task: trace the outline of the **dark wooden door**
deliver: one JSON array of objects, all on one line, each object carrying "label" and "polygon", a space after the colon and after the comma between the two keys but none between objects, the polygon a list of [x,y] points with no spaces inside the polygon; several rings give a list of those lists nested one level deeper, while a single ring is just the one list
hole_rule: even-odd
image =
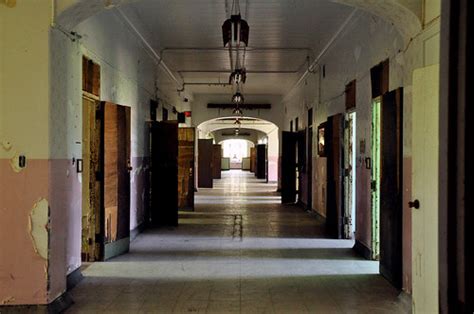
[{"label": "dark wooden door", "polygon": [[178,209],[194,209],[194,187],[195,147],[195,128],[178,128]]},{"label": "dark wooden door", "polygon": [[402,118],[402,88],[385,94],[382,101],[381,138],[381,164],[380,199],[380,272],[385,277],[397,288],[401,288],[402,280],[402,184]]},{"label": "dark wooden door", "polygon": [[213,186],[212,158],[213,152],[213,139],[199,139],[198,142],[198,187],[207,188],[212,188]]},{"label": "dark wooden door", "polygon": [[128,252],[130,239],[130,143],[130,108],[106,102],[103,102],[103,109],[104,120],[103,139],[104,151],[103,162],[104,186],[103,185],[104,205],[104,237],[105,243],[103,256],[105,260],[118,255]]},{"label": "dark wooden door", "polygon": [[297,133],[298,138],[297,143],[298,148],[297,153],[298,158],[297,162],[298,174],[298,204],[302,204],[307,200],[304,200],[307,190],[307,183],[306,152],[306,130],[302,130]]},{"label": "dark wooden door", "polygon": [[255,173],[256,171],[256,149],[255,147],[251,147],[250,150],[250,172]]},{"label": "dark wooden door", "polygon": [[343,177],[344,158],[343,157],[343,146],[344,118],[343,114],[338,114],[328,118],[326,133],[325,133],[327,157],[327,227],[328,235],[335,238],[343,238],[343,208],[344,204],[343,185],[344,182]]},{"label": "dark wooden door", "polygon": [[282,131],[282,145],[281,168],[281,191],[282,203],[296,203],[296,156],[297,134],[292,132]]},{"label": "dark wooden door", "polygon": [[212,155],[212,174],[213,179],[221,179],[221,166],[222,150],[222,146],[217,144],[213,144]]},{"label": "dark wooden door", "polygon": [[152,204],[150,216],[151,224],[155,226],[178,226],[178,123],[175,121],[164,121],[162,122],[153,122],[151,126],[151,201]]},{"label": "dark wooden door", "polygon": [[258,144],[256,148],[256,175],[258,179],[266,179],[266,161],[267,163],[266,156],[266,151],[267,149],[266,144]]},{"label": "dark wooden door", "polygon": [[308,127],[307,142],[307,158],[306,163],[307,167],[306,171],[307,179],[307,208],[308,210],[312,210],[312,204],[313,190],[312,186],[313,172],[313,153],[312,155],[313,147],[313,131],[312,127]]}]

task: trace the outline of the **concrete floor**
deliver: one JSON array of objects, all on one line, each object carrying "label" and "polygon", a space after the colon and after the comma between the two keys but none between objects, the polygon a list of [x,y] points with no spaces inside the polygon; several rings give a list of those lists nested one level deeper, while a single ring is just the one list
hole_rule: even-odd
[{"label": "concrete floor", "polygon": [[275,185],[265,184],[248,173],[237,171],[223,172],[222,180],[215,180],[214,189],[201,189],[197,195],[195,212],[180,212],[179,227],[145,231],[132,242],[130,253],[103,263],[94,263],[83,272],[85,278],[71,293],[75,303],[66,313],[191,313],[195,312],[224,313],[234,312],[243,313],[402,313],[406,312],[398,297],[399,292],[378,274],[378,263],[357,258],[351,250],[353,241],[324,239],[322,226],[314,216],[295,206],[282,206]]}]

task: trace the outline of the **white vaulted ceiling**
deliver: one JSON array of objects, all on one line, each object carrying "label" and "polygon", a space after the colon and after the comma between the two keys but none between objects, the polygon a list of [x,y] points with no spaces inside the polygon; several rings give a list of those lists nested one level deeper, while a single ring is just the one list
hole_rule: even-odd
[{"label": "white vaulted ceiling", "polygon": [[[307,69],[308,57],[311,62],[320,53],[350,15],[354,8],[325,0],[240,0],[241,15],[250,25],[249,47],[246,53],[247,82],[244,87],[244,94],[274,94],[285,95]],[[141,0],[119,6],[111,11],[120,10],[138,29],[178,80],[187,83],[228,83],[230,68],[228,53],[223,47],[221,27],[225,19],[229,17],[232,0]],[[195,85],[186,84],[186,93],[232,93],[232,88],[228,86]],[[176,84],[169,79],[168,75],[161,71],[159,81],[163,90],[176,90]]]}]

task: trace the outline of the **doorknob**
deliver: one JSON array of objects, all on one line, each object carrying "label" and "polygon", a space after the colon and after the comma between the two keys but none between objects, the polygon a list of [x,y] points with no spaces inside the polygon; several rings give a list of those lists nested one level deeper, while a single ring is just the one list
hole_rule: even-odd
[{"label": "doorknob", "polygon": [[420,208],[420,204],[419,200],[416,200],[408,202],[409,208],[413,208],[418,209]]}]

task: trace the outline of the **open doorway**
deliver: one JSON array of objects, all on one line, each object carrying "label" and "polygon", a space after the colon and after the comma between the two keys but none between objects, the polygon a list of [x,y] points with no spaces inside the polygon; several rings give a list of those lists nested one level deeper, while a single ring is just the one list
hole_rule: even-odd
[{"label": "open doorway", "polygon": [[[279,132],[279,128],[272,122],[252,117],[231,116],[212,119],[203,122],[198,125],[197,130],[200,141],[210,141],[222,145],[221,170],[229,170],[240,169],[252,172],[259,179],[265,180],[268,183],[274,183],[278,182],[279,164],[280,159],[279,154],[279,147],[280,143]],[[208,154],[207,150],[198,145],[198,152],[197,156],[198,163],[208,164],[207,160]],[[242,145],[247,147],[245,153],[232,152],[228,143],[247,143]],[[198,170],[198,182],[201,176],[207,177],[207,171],[204,171],[199,165]],[[210,183],[202,187],[213,188]]]},{"label": "open doorway", "polygon": [[345,170],[344,183],[345,211],[344,218],[345,216],[344,227],[344,237],[351,240],[354,236],[356,225],[355,226],[356,219],[355,204],[356,186],[355,182],[356,174],[356,153],[355,149],[356,137],[356,112],[346,113],[345,121],[344,138],[344,166]]},{"label": "open doorway", "polygon": [[229,169],[242,169],[246,170],[250,168],[250,162],[251,148],[254,147],[254,144],[246,140],[240,139],[229,139],[221,142],[223,155],[222,154],[222,158],[226,160],[225,164],[229,164]]}]

